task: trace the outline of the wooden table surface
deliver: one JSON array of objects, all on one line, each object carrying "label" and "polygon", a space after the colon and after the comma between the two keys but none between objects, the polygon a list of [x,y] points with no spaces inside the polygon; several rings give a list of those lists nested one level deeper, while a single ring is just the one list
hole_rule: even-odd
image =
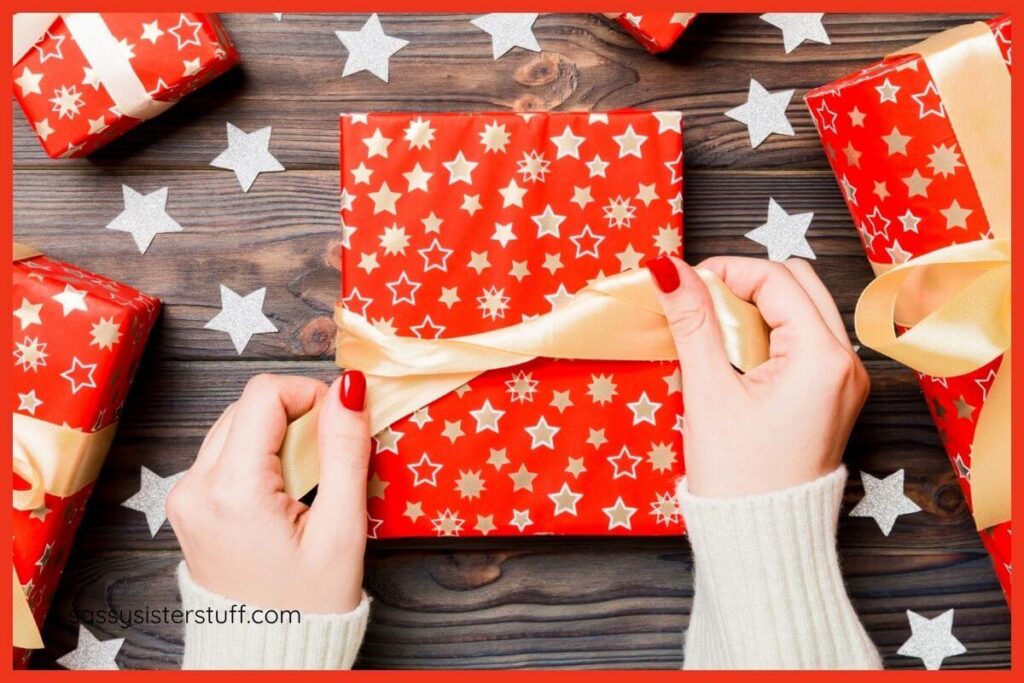
[{"label": "wooden table surface", "polygon": [[[334,374],[331,311],[338,293],[338,115],[339,111],[662,108],[684,112],[686,157],[686,251],[691,262],[716,254],[764,255],[763,249],[742,235],[764,221],[769,196],[792,212],[815,212],[808,238],[818,258],[814,263],[851,327],[855,299],[871,276],[860,243],[802,99],[804,93],[940,30],[982,17],[939,15],[826,15],[832,46],[808,43],[786,56],[779,31],[751,15],[702,16],[669,55],[653,57],[613,24],[596,14],[543,14],[534,25],[542,54],[517,49],[493,62],[489,38],[463,15],[383,16],[386,32],[412,41],[392,58],[389,85],[365,73],[341,79],[345,52],[333,31],[359,29],[366,15],[224,15],[245,64],[85,161],[46,160],[21,114],[15,113],[15,235],[62,259],[116,278],[162,297],[166,306],[88,511],[44,632],[48,647],[34,662],[45,668],[75,644],[80,610],[176,607],[179,600],[173,575],[181,551],[168,526],[151,540],[143,516],[119,505],[138,489],[140,464],[166,476],[188,468],[208,426],[255,372],[298,373],[329,380]],[[682,663],[681,639],[694,597],[690,553],[684,538],[377,541],[370,548],[366,585],[377,601],[359,662],[362,667],[523,667],[677,668]],[[890,667],[919,667],[922,662],[894,654],[910,634],[906,609],[930,616],[955,607],[954,632],[968,652],[945,661],[947,667],[1007,667],[1010,652],[1008,611],[912,372],[863,350],[874,390],[850,441],[846,461],[852,472],[840,530],[842,561],[854,603]],[[225,144],[225,121],[247,130],[273,125],[271,149],[288,172],[261,176],[249,194],[240,193],[234,174],[208,166]],[[168,212],[185,228],[181,234],[160,235],[143,257],[128,235],[103,229],[122,209],[121,183],[145,193],[169,186]],[[243,292],[267,286],[265,310],[281,332],[256,336],[240,358],[225,334],[202,328],[220,308],[220,282]],[[722,113],[744,101],[751,76],[770,89],[797,89],[788,113],[797,135],[774,137],[752,150],[744,127]],[[844,515],[862,494],[858,469],[882,476],[906,469],[907,493],[924,511],[901,517],[887,538],[872,521]],[[182,649],[180,626],[93,627],[99,638],[126,637],[118,661],[123,668],[177,668]]]}]

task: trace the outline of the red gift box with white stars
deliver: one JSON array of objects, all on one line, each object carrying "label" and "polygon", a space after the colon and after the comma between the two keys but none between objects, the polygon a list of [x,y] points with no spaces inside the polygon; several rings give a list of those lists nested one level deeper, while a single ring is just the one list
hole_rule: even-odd
[{"label": "red gift box with white stars", "polygon": [[[594,279],[641,267],[645,260],[663,254],[682,255],[682,132],[679,112],[620,111],[607,113],[513,114],[396,113],[341,116],[342,305],[391,335],[452,338],[500,328],[553,310]],[[682,405],[677,364],[537,359],[516,367],[490,371],[396,423],[375,437],[369,488],[370,537],[569,534],[620,535],[679,534],[683,528],[673,490],[683,471],[680,424]]]},{"label": "red gift box with white stars", "polygon": [[613,18],[651,53],[660,53],[671,49],[683,33],[696,17],[697,13],[671,12],[654,12],[639,14],[627,13],[608,15]]},{"label": "red gift box with white stars", "polygon": [[[13,263],[12,327],[14,346],[10,397],[13,414],[88,432],[101,431],[117,421],[150,332],[161,308],[159,299],[109,279],[42,255]],[[42,626],[91,490],[91,483],[67,497],[46,494],[42,507],[31,510],[13,510],[13,537],[14,569],[38,625]],[[30,651],[15,649],[15,665],[25,665]],[[25,490],[28,482],[15,474],[13,482],[15,490]]]},{"label": "red gift box with white stars", "polygon": [[[957,140],[926,64],[918,55],[905,55],[871,65],[842,80],[809,92],[805,98],[871,263],[894,264],[955,244],[990,237],[989,228],[970,169],[964,163]],[[971,450],[977,419],[1002,358],[972,373],[950,379],[920,375],[920,384],[969,506]],[[1011,571],[1010,523],[1003,523],[981,531],[981,538],[992,557],[995,571],[1009,598]],[[1011,22],[1007,16],[989,22],[1008,68],[1011,64]]]},{"label": "red gift box with white stars", "polygon": [[105,37],[117,50],[100,50],[108,55],[113,51],[133,73],[144,92],[157,102],[173,103],[233,67],[238,61],[238,54],[216,15],[199,13],[100,13],[56,18],[45,32],[13,67],[14,94],[47,154],[53,159],[86,156],[141,123],[141,119],[121,111],[103,79],[104,69],[88,60],[79,41],[96,39],[82,30],[74,32],[76,17],[96,17],[109,32]]}]

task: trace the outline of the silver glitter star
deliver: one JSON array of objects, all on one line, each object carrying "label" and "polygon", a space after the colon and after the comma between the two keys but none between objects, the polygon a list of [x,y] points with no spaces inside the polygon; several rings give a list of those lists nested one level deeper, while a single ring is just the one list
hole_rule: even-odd
[{"label": "silver glitter star", "polygon": [[823,13],[768,13],[760,15],[762,20],[782,30],[785,54],[788,54],[806,40],[830,45],[830,39],[822,24]]},{"label": "silver glitter star", "polygon": [[76,670],[119,670],[116,658],[125,640],[124,638],[116,638],[100,641],[83,625],[79,625],[78,643],[75,649],[56,660],[57,664],[67,669]]},{"label": "silver glitter star", "polygon": [[540,52],[541,48],[534,35],[532,27],[539,14],[535,13],[493,13],[481,16],[471,21],[473,25],[491,35],[493,57],[495,61],[515,47],[520,47],[533,52]]},{"label": "silver glitter star", "polygon": [[907,615],[912,635],[898,650],[897,655],[920,658],[928,670],[939,670],[945,658],[966,653],[967,649],[952,633],[954,609],[950,609],[936,617],[929,619],[907,609]]},{"label": "silver glitter star", "polygon": [[156,536],[166,519],[165,505],[167,496],[171,489],[186,472],[182,472],[166,477],[161,477],[146,467],[140,466],[140,488],[138,492],[121,503],[123,507],[140,512],[145,515],[152,537]]},{"label": "silver glitter star", "polygon": [[917,512],[922,509],[904,494],[904,470],[900,469],[883,479],[879,479],[865,472],[860,472],[864,489],[864,496],[848,514],[852,517],[870,517],[874,519],[885,536],[889,535],[897,518],[902,515]]},{"label": "silver glitter star", "polygon": [[222,310],[203,327],[229,334],[238,354],[241,355],[254,334],[270,333],[279,331],[262,312],[266,291],[265,287],[256,290],[243,297],[221,283],[220,288],[222,303]]},{"label": "silver glitter star", "polygon": [[746,103],[725,112],[725,115],[747,125],[751,146],[757,148],[770,134],[775,133],[791,136],[795,134],[786,116],[786,111],[794,93],[793,89],[771,93],[764,88],[757,80],[751,79]]},{"label": "silver glitter star", "polygon": [[106,226],[107,229],[131,233],[140,252],[145,253],[157,234],[179,232],[184,229],[166,213],[166,203],[169,189],[165,187],[146,195],[142,195],[126,185],[122,185],[124,210]]},{"label": "silver glitter star", "polygon": [[768,251],[768,258],[773,261],[782,261],[792,256],[799,256],[811,259],[816,258],[806,238],[806,233],[813,218],[813,213],[789,214],[772,198],[770,197],[766,223],[745,234],[747,238],[766,247]]},{"label": "silver glitter star", "polygon": [[272,128],[267,126],[252,133],[247,133],[229,122],[227,126],[228,148],[222,152],[211,162],[211,166],[234,171],[243,191],[247,193],[258,176],[261,172],[277,172],[286,170],[269,151],[269,145]]},{"label": "silver glitter star", "polygon": [[392,55],[407,45],[409,41],[389,36],[384,33],[377,14],[373,14],[359,31],[335,31],[336,35],[348,51],[348,55],[343,71],[342,78],[365,70],[370,72],[386,83],[389,79],[389,60]]}]

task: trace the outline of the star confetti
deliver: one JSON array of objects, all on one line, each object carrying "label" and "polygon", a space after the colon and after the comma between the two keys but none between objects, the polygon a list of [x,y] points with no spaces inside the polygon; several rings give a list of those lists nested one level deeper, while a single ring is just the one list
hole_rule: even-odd
[{"label": "star confetti", "polygon": [[788,54],[805,41],[811,41],[829,45],[830,39],[822,24],[823,13],[765,13],[760,18],[764,21],[782,30],[785,54]]},{"label": "star confetti", "polygon": [[286,170],[269,151],[269,145],[272,128],[267,126],[252,133],[247,133],[229,122],[227,126],[228,148],[222,152],[211,162],[211,166],[234,171],[243,192],[248,192],[260,173],[267,172],[278,172]]},{"label": "star confetti", "polygon": [[953,622],[955,613],[954,609],[950,609],[930,620],[911,610],[906,611],[912,635],[897,651],[899,655],[920,658],[928,670],[939,670],[945,658],[966,653],[967,649],[952,633]]},{"label": "star confetti", "polygon": [[94,636],[85,626],[80,624],[79,628],[78,643],[76,648],[56,660],[57,664],[67,669],[76,670],[119,670],[116,658],[125,640],[124,638],[115,638],[101,641]]},{"label": "star confetti", "polygon": [[497,60],[515,47],[520,47],[533,52],[540,52],[541,48],[534,35],[532,28],[535,21],[539,15],[535,13],[492,13],[474,19],[470,23],[491,35],[493,58]]},{"label": "star confetti", "polygon": [[262,311],[266,290],[265,286],[244,296],[241,296],[221,283],[220,288],[222,303],[222,310],[203,327],[229,334],[238,354],[241,355],[254,334],[272,333],[279,331]]},{"label": "star confetti", "polygon": [[874,519],[885,537],[889,535],[898,517],[907,514],[918,512],[922,509],[904,494],[904,470],[900,469],[883,479],[879,479],[865,472],[860,472],[864,489],[864,496],[848,514],[852,517],[870,517]]},{"label": "star confetti", "polygon": [[126,185],[122,185],[124,210],[106,226],[106,229],[131,233],[141,254],[146,252],[157,234],[179,232],[184,229],[165,212],[169,188],[164,187],[144,196]]},{"label": "star confetti", "polygon": [[813,218],[813,213],[789,214],[776,202],[774,198],[770,198],[766,223],[746,233],[745,237],[766,247],[768,251],[768,258],[773,261],[783,261],[794,255],[815,260],[815,255],[806,239],[806,233]]},{"label": "star confetti", "polygon": [[368,71],[386,83],[389,79],[389,58],[407,45],[409,41],[385,35],[377,14],[373,14],[359,31],[335,31],[336,35],[348,51],[347,57],[342,76],[345,77],[363,71]]},{"label": "star confetti", "polygon": [[769,93],[756,79],[751,79],[746,103],[725,112],[725,115],[746,125],[752,147],[756,148],[770,135],[774,133],[791,136],[795,133],[785,114],[795,91],[793,89]]},{"label": "star confetti", "polygon": [[155,537],[166,520],[165,504],[169,492],[186,472],[182,472],[166,477],[161,477],[143,465],[140,469],[140,491],[121,503],[123,507],[140,512],[145,515],[151,536]]}]

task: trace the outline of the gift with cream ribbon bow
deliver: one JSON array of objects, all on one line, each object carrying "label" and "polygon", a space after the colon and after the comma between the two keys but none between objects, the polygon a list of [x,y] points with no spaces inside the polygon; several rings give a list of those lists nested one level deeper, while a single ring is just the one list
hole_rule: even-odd
[{"label": "gift with cream ribbon bow", "polygon": [[14,357],[11,386],[14,411],[12,428],[13,502],[13,635],[15,666],[25,666],[30,649],[43,647],[40,631],[92,488],[111,443],[123,403],[160,308],[159,300],[119,283],[47,257],[29,246],[14,244],[13,301]]},{"label": "gift with cream ribbon bow", "polygon": [[15,94],[47,154],[53,158],[85,156],[128,130],[168,109],[181,97],[233,67],[238,61],[237,51],[215,15],[191,13],[19,13],[14,15],[12,68]]},{"label": "gift with cream ribbon bow", "polygon": [[806,98],[877,277],[862,293],[854,319],[860,342],[918,371],[921,384],[1004,591],[1009,595],[1011,570],[1010,545],[1011,460],[1010,423],[1010,264],[1011,258],[1010,187],[1010,21],[1007,17],[953,28],[905,49],[855,75],[809,93]]}]

